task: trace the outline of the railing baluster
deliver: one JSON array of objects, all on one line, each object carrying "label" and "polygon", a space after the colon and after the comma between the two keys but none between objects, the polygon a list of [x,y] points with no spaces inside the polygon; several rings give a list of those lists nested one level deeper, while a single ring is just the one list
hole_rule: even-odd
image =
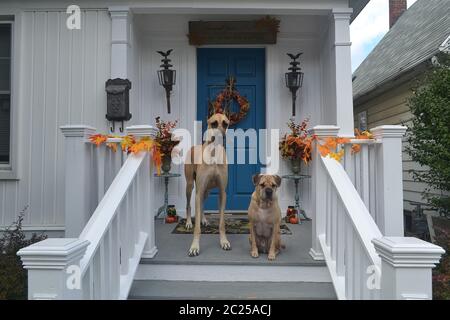
[{"label": "railing baluster", "polygon": [[337,234],[336,247],[337,245],[336,254],[336,271],[338,276],[343,276],[344,272],[345,264],[344,266],[345,235],[346,229],[345,231],[344,211],[343,207],[341,203],[340,199],[338,199],[336,211],[337,221]]},{"label": "railing baluster", "polygon": [[367,284],[369,284],[367,282],[369,274],[367,274],[367,271],[370,264],[366,255],[364,254],[362,262],[361,271],[362,269],[362,299],[364,300],[368,300],[370,297],[370,291]]},{"label": "railing baluster", "polygon": [[353,227],[351,223],[347,217],[344,222],[346,227],[345,232],[345,260],[346,264],[345,268],[346,288],[345,287],[346,295],[347,299],[353,299],[354,295],[353,289],[354,271],[354,266],[353,262],[354,256],[354,232]]},{"label": "railing baluster", "polygon": [[109,264],[107,264],[107,259],[106,252],[108,248],[107,241],[107,236],[102,242],[100,245],[99,252],[99,258],[100,278],[101,280],[99,284],[100,290],[100,299],[104,300],[107,299],[108,289],[108,278]]},{"label": "railing baluster", "polygon": [[93,266],[93,297],[96,301],[97,300],[101,299],[101,286],[102,272],[100,262],[100,255],[98,251],[97,251],[94,256],[92,264]]},{"label": "railing baluster", "polygon": [[360,299],[361,295],[361,280],[360,275],[361,271],[360,267],[361,259],[361,250],[359,240],[357,239],[357,235],[353,232],[354,254],[353,264],[354,276],[353,274],[354,281],[353,288],[354,298],[356,299]]},{"label": "railing baluster", "polygon": [[333,187],[332,197],[331,208],[331,232],[332,230],[331,237],[331,258],[336,261],[337,243],[337,234],[338,230],[337,223],[337,194]]},{"label": "railing baluster", "polygon": [[376,169],[377,167],[375,162],[376,160],[376,145],[374,144],[369,146],[368,156],[369,176],[369,193],[370,197],[369,204],[369,211],[371,215],[377,224],[378,225],[376,206],[376,201],[377,197],[376,190],[377,190],[376,183],[376,178],[377,174]]},{"label": "railing baluster", "polygon": [[120,267],[120,238],[119,229],[120,231],[119,222],[120,220],[117,214],[112,223],[111,228],[112,245],[111,246],[112,251],[111,252],[111,293],[113,299],[118,299],[120,291],[120,276],[121,272]]},{"label": "railing baluster", "polygon": [[326,193],[326,243],[328,247],[330,247],[331,241],[331,209],[332,209],[331,205],[332,191],[331,182],[329,178],[327,177],[326,181],[327,180],[326,184],[327,188]]},{"label": "railing baluster", "polygon": [[133,185],[131,185],[129,190],[126,196],[127,210],[128,229],[127,234],[128,232],[128,237],[129,253],[130,253],[128,258],[132,257],[134,253],[135,243],[135,237],[136,237],[135,233],[133,209],[133,193],[134,195]]},{"label": "railing baluster", "polygon": [[362,199],[368,209],[370,207],[370,203],[369,182],[370,178],[369,173],[369,154],[368,148],[369,150],[369,145],[367,144],[363,144],[361,150],[361,154],[360,156],[361,162],[360,166],[361,170],[361,192],[360,192]]},{"label": "railing baluster", "polygon": [[350,144],[346,144],[344,147],[344,152],[345,150],[344,157],[344,168],[348,175],[351,181],[354,183],[355,179],[355,174],[354,159],[352,155],[351,145]]},{"label": "railing baluster", "polygon": [[361,153],[358,153],[353,155],[353,160],[355,164],[355,177],[354,184],[356,189],[361,196],[362,187],[361,186],[362,183],[361,178],[362,180],[361,171]]},{"label": "railing baluster", "polygon": [[95,208],[104,195],[105,189],[104,190],[105,178],[105,172],[107,171],[105,168],[105,158],[107,153],[105,148],[95,148],[93,154],[93,161],[91,162],[93,169],[95,173],[95,179],[92,180],[95,184],[97,195],[94,208]]},{"label": "railing baluster", "polygon": [[134,225],[133,223],[134,235],[134,243],[137,244],[139,240],[140,234],[140,228],[138,218],[138,186],[137,181],[138,177],[136,177],[132,185],[133,191],[132,212],[133,219]]},{"label": "railing baluster", "polygon": [[121,273],[122,275],[126,275],[128,272],[128,262],[129,250],[128,227],[128,223],[126,207],[126,195],[120,206],[119,211],[119,215],[120,224],[119,222],[120,234],[120,251]]}]

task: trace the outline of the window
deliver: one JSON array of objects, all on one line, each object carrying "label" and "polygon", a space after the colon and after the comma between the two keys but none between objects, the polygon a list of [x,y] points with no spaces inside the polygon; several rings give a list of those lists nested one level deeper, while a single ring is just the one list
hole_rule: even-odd
[{"label": "window", "polygon": [[10,105],[11,99],[11,78],[12,56],[12,22],[0,21],[0,166],[5,165],[9,165],[11,161],[11,109]]}]

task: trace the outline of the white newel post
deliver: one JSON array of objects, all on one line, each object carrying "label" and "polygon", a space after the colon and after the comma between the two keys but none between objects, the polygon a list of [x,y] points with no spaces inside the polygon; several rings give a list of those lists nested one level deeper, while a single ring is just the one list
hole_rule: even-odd
[{"label": "white newel post", "polygon": [[78,237],[89,219],[93,209],[92,207],[93,203],[92,196],[94,190],[92,190],[95,185],[91,179],[93,179],[91,170],[92,162],[93,145],[88,140],[89,136],[96,133],[96,129],[85,125],[68,125],[60,127],[65,139],[65,237]]},{"label": "white newel post", "polygon": [[344,137],[354,137],[353,102],[352,80],[351,61],[350,21],[352,9],[333,9],[332,13],[334,36],[334,48],[332,56],[335,60],[331,61],[335,68],[336,117],[336,124],[340,129],[339,136]]},{"label": "white newel post", "polygon": [[432,270],[439,261],[442,255],[445,251],[440,247],[416,238],[408,237],[384,237],[380,239],[374,239],[373,243],[377,252],[380,256],[382,260],[381,267],[381,299],[388,300],[427,300],[432,299]]},{"label": "white newel post", "polygon": [[[152,207],[154,204],[150,203],[152,171],[150,167],[150,162],[148,159],[148,162],[143,164],[138,174],[140,174],[139,193],[138,197],[142,200],[139,201],[139,215],[143,227],[149,235],[142,255],[143,258],[152,258],[156,255],[157,251],[155,236],[154,211]],[[157,129],[148,125],[134,125],[126,128],[127,133],[134,136],[138,139],[142,137],[149,137],[154,138],[156,135]]]},{"label": "white newel post", "polygon": [[376,146],[376,162],[377,166],[376,171],[376,211],[377,223],[383,235],[388,236],[404,236],[403,206],[403,183],[402,160],[402,140],[407,128],[403,126],[390,125],[388,126],[381,126],[371,129],[375,139],[382,142]]},{"label": "white newel post", "polygon": [[[325,172],[320,162],[320,158],[321,156],[317,147],[315,145],[312,163],[312,246],[310,250],[310,254],[314,260],[324,260],[323,252],[319,240],[319,236],[325,233],[326,223],[326,204],[323,200],[323,196],[319,197],[318,195],[323,195],[326,191],[326,177]],[[320,125],[322,126],[316,126],[308,131],[310,134],[315,135],[319,138],[334,137],[338,135],[340,128],[336,126]]]},{"label": "white newel post", "polygon": [[71,238],[50,238],[34,244],[22,249],[17,253],[21,258],[24,268],[28,270],[28,299],[63,300],[83,298],[81,272],[79,265],[80,261],[84,254],[89,243],[88,241]]}]

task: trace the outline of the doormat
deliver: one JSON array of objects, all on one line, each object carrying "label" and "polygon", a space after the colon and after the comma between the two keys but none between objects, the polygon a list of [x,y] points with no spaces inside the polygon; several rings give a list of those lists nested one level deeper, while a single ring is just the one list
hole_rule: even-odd
[{"label": "doormat", "polygon": [[[248,218],[241,218],[225,217],[226,231],[227,234],[249,234],[249,222]],[[201,225],[201,234],[219,234],[219,218],[212,218],[211,216],[208,220],[209,225],[205,226]],[[180,219],[179,223],[176,226],[172,232],[174,234],[193,234],[193,228],[190,230],[186,230],[185,225],[186,219]],[[280,234],[285,235],[292,235],[291,231],[286,224],[282,223],[280,227]],[[193,220],[193,226],[194,224],[194,218]]]}]

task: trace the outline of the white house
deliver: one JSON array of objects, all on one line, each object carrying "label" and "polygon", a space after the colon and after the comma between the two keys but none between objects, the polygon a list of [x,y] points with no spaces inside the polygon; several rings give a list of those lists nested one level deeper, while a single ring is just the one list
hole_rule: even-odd
[{"label": "white house", "polygon": [[[297,99],[297,120],[310,117],[311,132],[319,136],[353,136],[353,115],[349,25],[368,2],[363,0],[201,1],[158,1],[80,0],[75,4],[81,9],[78,27],[77,8],[71,2],[18,0],[0,2],[1,79],[0,138],[0,223],[6,227],[24,206],[29,205],[25,222],[27,230],[44,230],[51,238],[21,250],[19,254],[29,272],[29,299],[101,299],[152,298],[163,282],[167,299],[184,291],[194,295],[188,283],[209,286],[221,294],[214,284],[218,281],[243,286],[244,298],[252,295],[251,287],[267,293],[265,285],[270,282],[294,287],[300,298],[374,299],[431,299],[431,269],[439,260],[443,249],[417,239],[403,237],[401,139],[405,129],[398,126],[382,126],[374,129],[375,140],[361,141],[362,153],[352,157],[349,144],[343,165],[330,158],[322,158],[317,151],[311,166],[303,169],[312,176],[300,185],[301,203],[313,221],[290,226],[293,234],[285,237],[289,248],[273,263],[248,256],[246,235],[232,235],[233,251],[223,252],[212,244],[197,258],[186,258],[190,236],[173,235],[167,226],[152,218],[164,199],[164,181],[154,176],[146,154],[130,155],[94,147],[87,139],[92,133],[108,133],[106,80],[118,78],[131,80],[129,106],[132,118],[125,122],[126,132],[138,136],[154,136],[154,117],[176,120],[200,142],[202,131],[195,128],[195,120],[204,120],[206,102],[214,90],[209,90],[231,75],[236,76],[238,88],[250,99],[251,107],[242,128],[286,130],[286,123],[291,115],[291,96],[284,82],[290,60],[286,53],[304,52],[300,59],[304,80]],[[236,36],[248,30],[237,30],[232,38],[220,37],[214,45],[188,39],[190,21],[259,21],[268,15],[281,21],[276,42],[271,44],[252,35],[248,38]],[[244,211],[251,187],[250,176],[260,167],[247,165],[230,170],[229,202],[226,208],[231,212]],[[177,80],[171,95],[171,114],[167,113],[165,93],[157,78],[161,57],[156,51],[170,49]],[[184,215],[184,177],[170,180],[168,199]],[[294,200],[293,182],[284,181],[279,196],[283,213]],[[67,279],[76,270],[81,270],[81,286],[67,286]],[[278,174],[289,174],[289,167],[283,162]],[[181,166],[173,165],[173,172],[183,172]],[[211,243],[207,235],[201,241]]]}]

